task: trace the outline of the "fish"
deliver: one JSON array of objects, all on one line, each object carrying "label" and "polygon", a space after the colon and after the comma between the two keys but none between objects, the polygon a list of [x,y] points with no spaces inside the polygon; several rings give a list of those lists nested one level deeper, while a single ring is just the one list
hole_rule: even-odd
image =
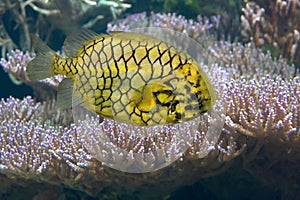
[{"label": "fish", "polygon": [[130,32],[111,32],[107,34],[97,34],[90,30],[82,30],[69,36],[68,35],[64,43],[64,57],[60,56],[36,35],[31,35],[33,46],[36,52],[36,57],[28,63],[26,71],[30,80],[37,81],[59,74],[67,76],[59,85],[57,93],[57,102],[60,107],[65,108],[80,105],[100,116],[129,124],[146,126],[181,123],[195,118],[212,108],[216,100],[216,92],[214,87],[207,75],[197,62],[187,53],[166,42],[146,34]]}]

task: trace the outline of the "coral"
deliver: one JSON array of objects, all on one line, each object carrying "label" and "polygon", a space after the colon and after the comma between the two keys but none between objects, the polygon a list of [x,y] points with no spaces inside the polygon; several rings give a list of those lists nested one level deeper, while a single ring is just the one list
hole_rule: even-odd
[{"label": "coral", "polygon": [[[111,18],[115,19],[125,10],[131,7],[131,5],[122,1],[116,0],[100,0],[96,1],[92,0],[83,0],[75,1],[69,0],[65,1],[53,0],[8,0],[0,3],[0,14],[1,12],[0,23],[1,34],[0,44],[2,48],[2,58],[7,51],[10,51],[17,47],[23,50],[27,50],[31,48],[30,33],[34,32],[47,40],[51,37],[52,32],[56,29],[63,30],[66,34],[81,27],[90,28],[101,21],[102,23],[106,23],[111,20]],[[12,37],[12,32],[14,33],[18,32],[19,38]]]},{"label": "coral", "polygon": [[185,17],[180,15],[178,16],[174,13],[164,14],[151,12],[151,14],[148,18],[145,11],[141,13],[131,15],[124,19],[117,22],[112,23],[108,23],[107,28],[107,32],[114,31],[128,31],[136,28],[149,27],[153,26],[163,28],[169,28],[176,31],[182,32],[195,39],[201,35],[205,33],[212,28],[212,24],[208,18],[203,18],[199,15],[196,21],[186,19]]},{"label": "coral", "polygon": [[[1,116],[1,135],[0,139],[1,155],[0,167],[1,173],[11,178],[22,179],[45,182],[49,184],[63,184],[70,188],[77,189],[84,191],[91,195],[96,195],[105,188],[110,187],[121,190],[125,187],[127,192],[133,192],[139,188],[146,191],[150,187],[156,188],[159,185],[163,185],[172,180],[178,182],[169,189],[165,188],[160,195],[166,195],[171,188],[183,181],[176,176],[186,165],[179,161],[175,166],[161,170],[157,172],[142,175],[136,174],[125,174],[121,172],[117,172],[104,166],[90,155],[83,145],[82,137],[78,134],[74,125],[63,128],[60,124],[65,120],[59,119],[56,106],[50,108],[45,104],[35,103],[29,96],[22,101],[12,98],[1,101],[1,113],[7,113]],[[200,172],[196,177],[207,176],[211,173],[208,167],[205,171]],[[203,163],[202,167],[213,164],[218,165],[218,161],[212,159],[211,163]],[[163,178],[165,173],[170,173],[171,177],[167,179]],[[195,177],[187,176],[186,182],[192,181]],[[44,116],[46,108],[48,113],[53,113],[53,116]],[[53,119],[47,123],[42,122],[46,119]],[[59,117],[67,117],[69,114],[63,114]],[[201,168],[201,163],[195,170]],[[188,170],[185,172],[189,173],[192,171]],[[199,161],[195,162],[196,167]],[[130,180],[130,185],[126,184]],[[119,186],[114,186],[116,182]]]},{"label": "coral", "polygon": [[17,49],[18,50],[13,50],[9,53],[7,53],[6,58],[7,59],[1,58],[0,63],[3,67],[4,71],[8,73],[12,81],[16,84],[20,84],[24,83],[30,86],[34,89],[35,93],[35,97],[41,100],[47,99],[49,98],[53,98],[54,95],[59,83],[64,77],[65,76],[59,75],[49,78],[48,78],[37,83],[35,82],[31,82],[28,77],[25,70],[26,70],[25,67],[29,61],[35,57],[35,54],[31,54],[28,52],[23,53],[23,52]]},{"label": "coral", "polygon": [[[254,80],[246,81],[246,79],[242,79],[238,81],[232,81],[227,86],[229,92],[227,98],[227,113],[230,118],[227,118],[227,124],[231,129],[252,137],[259,137],[263,138],[268,136],[271,133],[277,136],[283,141],[292,141],[297,138],[297,134],[299,134],[300,121],[299,118],[300,111],[299,106],[300,92],[299,94],[300,81],[299,76],[291,80],[285,81],[280,78],[275,79],[265,76],[260,81]],[[262,92],[263,89],[266,92]]]},{"label": "coral", "polygon": [[289,60],[298,64],[300,63],[300,52],[299,48],[300,38],[300,26],[299,22],[300,12],[300,0],[285,0],[269,1],[257,0],[255,1],[250,1],[246,4],[246,8],[243,9],[243,14],[241,17],[243,28],[242,33],[246,40],[253,40],[255,44],[259,47],[267,47],[268,45],[273,47],[273,52],[280,51],[281,55]]},{"label": "coral", "polygon": [[[3,69],[7,72],[13,77],[17,77],[25,83],[30,84],[30,81],[26,74],[25,69],[25,67],[29,61],[33,59],[35,57],[34,55],[30,55],[29,51],[24,53],[18,49],[14,51],[12,49],[11,54],[7,54],[7,59],[1,58],[0,63],[3,67]],[[14,83],[19,84],[19,82],[16,78],[14,82]]]},{"label": "coral", "polygon": [[237,40],[240,36],[238,31],[240,28],[237,17],[232,19],[228,13],[223,13],[219,15],[208,17],[197,15],[196,20],[188,19],[181,15],[174,13],[159,13],[151,12],[149,17],[146,12],[141,12],[143,13],[138,13],[127,16],[126,18],[115,22],[108,23],[107,27],[107,31],[117,31],[119,30],[126,31],[138,28],[147,27],[153,27],[168,28],[174,30],[179,31],[189,36],[194,39],[203,36],[209,37],[213,36],[220,39],[224,39],[232,41]]},{"label": "coral", "polygon": [[[130,174],[116,171],[105,166],[94,158],[84,145],[81,135],[70,117],[70,110],[65,111],[57,108],[54,100],[38,102],[29,97],[20,100],[11,98],[0,101],[0,150],[0,170],[3,187],[9,191],[15,185],[30,186],[40,182],[46,185],[44,190],[37,194],[31,195],[42,196],[52,190],[57,194],[61,185],[99,197],[121,198],[134,194],[136,198],[160,198],[165,197],[180,186],[191,184],[201,179],[232,170],[236,173],[243,170],[257,176],[263,174],[264,179],[275,182],[275,186],[282,190],[282,198],[286,195],[283,191],[288,191],[291,196],[299,195],[299,190],[285,187],[289,185],[299,186],[297,181],[299,177],[300,125],[299,114],[300,100],[300,81],[294,67],[289,65],[282,59],[274,60],[269,53],[265,54],[251,43],[246,45],[200,40],[215,62],[213,66],[222,74],[224,69],[231,80],[224,83],[226,87],[224,92],[226,107],[226,118],[221,137],[210,153],[204,157],[200,157],[203,135],[196,133],[189,148],[181,158],[170,166],[154,172],[143,174]],[[1,61],[1,65],[18,79],[28,84],[32,84],[27,79],[23,72],[29,57],[33,56],[16,51]],[[180,21],[184,26],[181,31],[197,36],[201,35],[204,28],[194,22]],[[60,79],[43,82],[55,89]],[[160,20],[157,24],[172,26],[167,24],[168,20]],[[205,130],[207,126],[203,124],[200,128]],[[185,30],[198,30],[196,33]],[[131,26],[138,27],[134,21]],[[129,28],[126,23],[123,28]],[[20,63],[16,69],[15,63]],[[39,82],[34,84],[43,84]]]},{"label": "coral", "polygon": [[[200,13],[206,16],[217,15],[221,14],[225,11],[229,11],[230,10],[232,15],[233,15],[238,13],[242,3],[241,1],[233,0],[225,1],[227,2],[220,0],[211,1],[205,0],[200,1],[194,0],[152,0],[149,2],[155,2],[155,6],[154,7],[155,11],[166,12],[170,12],[176,10],[178,14],[179,13],[186,16],[193,17],[194,17]],[[161,9],[156,9],[156,7],[158,7]],[[145,4],[148,2],[142,2]]]},{"label": "coral", "polygon": [[261,49],[257,49],[253,43],[249,43],[245,45],[245,46],[239,43],[230,43],[221,41],[214,44],[210,42],[206,43],[202,43],[212,56],[215,58],[214,61],[225,67],[227,71],[232,79],[237,80],[242,77],[248,80],[254,79],[259,80],[265,76],[268,75],[269,78],[274,79],[279,76],[285,79],[289,79],[297,74],[296,69],[293,65],[289,65],[285,60],[281,58],[277,59],[272,58],[270,52],[264,53]]},{"label": "coral", "polygon": [[17,46],[12,40],[5,29],[5,26],[4,26],[2,18],[0,18],[0,33],[1,31],[0,40],[0,45],[2,48],[1,57],[5,57],[5,53],[9,51],[15,49],[13,48],[17,48]]}]

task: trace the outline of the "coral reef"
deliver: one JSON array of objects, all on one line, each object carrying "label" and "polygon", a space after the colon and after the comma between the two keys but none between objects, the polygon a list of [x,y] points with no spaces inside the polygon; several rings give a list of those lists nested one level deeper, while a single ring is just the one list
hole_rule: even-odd
[{"label": "coral reef", "polygon": [[277,57],[279,51],[281,55],[289,60],[298,64],[299,66],[300,60],[300,52],[299,48],[300,42],[300,21],[299,23],[300,15],[300,0],[283,0],[269,1],[257,0],[255,1],[250,1],[246,4],[246,8],[243,9],[243,14],[241,17],[243,27],[242,34],[246,40],[253,40],[255,44],[259,47],[263,46],[267,48],[272,47],[272,50]]},{"label": "coral reef", "polygon": [[[61,185],[74,190],[81,191],[98,198],[115,198],[128,197],[133,194],[135,198],[159,198],[166,197],[180,186],[191,184],[201,179],[232,170],[238,172],[242,170],[257,177],[263,174],[264,180],[273,184],[280,193],[282,198],[295,198],[299,193],[299,180],[300,124],[300,84],[299,75],[295,71],[295,67],[289,65],[282,59],[274,60],[269,53],[264,53],[251,43],[246,45],[224,42],[216,42],[209,39],[202,40],[203,30],[209,29],[209,23],[203,23],[184,20],[171,15],[158,15],[156,24],[173,29],[183,24],[179,30],[192,36],[198,40],[215,60],[213,67],[223,73],[224,69],[231,80],[225,82],[226,121],[219,141],[208,155],[202,159],[200,150],[202,135],[195,135],[191,145],[181,159],[166,168],[154,172],[143,174],[130,174],[113,170],[103,165],[92,156],[84,146],[81,136],[71,118],[70,110],[61,110],[56,107],[55,100],[44,100],[38,103],[29,96],[21,100],[13,98],[3,99],[0,103],[0,174],[2,193],[9,191],[18,186],[31,187],[40,184],[40,190],[29,196],[37,198],[44,198],[51,193],[56,196],[68,195],[61,192]],[[6,59],[2,59],[1,64],[7,72],[13,74],[16,79],[31,85],[39,85],[44,84],[55,90],[61,78],[49,79],[43,82],[31,83],[24,73],[26,64],[34,55],[13,51]],[[118,24],[123,30],[137,28],[137,23],[133,22],[129,25],[122,22]],[[84,194],[78,192],[77,195],[83,198]],[[109,30],[117,26],[110,24]],[[293,184],[293,188],[286,186]],[[140,18],[132,17],[132,20]]]}]

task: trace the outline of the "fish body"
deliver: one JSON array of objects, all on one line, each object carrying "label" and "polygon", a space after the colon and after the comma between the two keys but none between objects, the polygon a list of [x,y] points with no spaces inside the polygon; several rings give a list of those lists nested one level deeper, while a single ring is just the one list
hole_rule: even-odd
[{"label": "fish body", "polygon": [[71,97],[76,104],[82,104],[89,110],[95,111],[99,115],[122,122],[144,126],[171,123],[180,123],[192,119],[209,110],[215,102],[215,91],[209,79],[196,61],[186,53],[167,43],[146,35],[135,33],[116,32],[111,35],[98,35],[89,31],[67,38],[65,44],[66,58],[60,57],[38,38],[33,38],[33,44],[37,52],[37,57],[27,65],[28,77],[33,80],[38,80],[58,74],[66,75],[67,77],[60,85],[58,92],[59,103],[64,107],[70,104]]}]

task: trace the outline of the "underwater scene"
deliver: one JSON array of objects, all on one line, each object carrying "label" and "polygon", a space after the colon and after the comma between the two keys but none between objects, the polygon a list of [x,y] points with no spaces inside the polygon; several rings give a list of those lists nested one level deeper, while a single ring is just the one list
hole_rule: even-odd
[{"label": "underwater scene", "polygon": [[300,200],[300,14],[300,0],[108,0],[0,0],[0,77],[0,200],[21,200],[25,199],[42,200],[117,200],[162,199],[166,200],[199,199],[219,200],[228,199],[239,200],[269,199],[276,200]]}]

